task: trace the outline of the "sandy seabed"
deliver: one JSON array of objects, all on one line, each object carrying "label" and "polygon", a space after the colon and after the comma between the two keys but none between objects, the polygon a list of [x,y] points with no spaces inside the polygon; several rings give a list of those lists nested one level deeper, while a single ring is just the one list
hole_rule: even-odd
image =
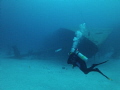
[{"label": "sandy seabed", "polygon": [[95,72],[92,72],[86,75],[84,74],[77,68],[72,69],[71,65],[69,65],[66,63],[59,60],[34,60],[26,59],[20,60],[16,59],[0,58],[0,90],[120,90],[120,60],[111,60],[105,64],[98,66],[98,67],[101,71],[112,79],[112,81],[107,79],[100,74]]}]

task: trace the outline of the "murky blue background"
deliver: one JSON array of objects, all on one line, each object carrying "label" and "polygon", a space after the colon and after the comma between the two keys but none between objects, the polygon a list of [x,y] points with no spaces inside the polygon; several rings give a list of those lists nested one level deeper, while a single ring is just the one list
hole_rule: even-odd
[{"label": "murky blue background", "polygon": [[113,37],[108,40],[111,44],[111,39],[116,40],[115,46],[118,41],[119,41],[118,37],[120,33],[119,34],[120,16],[120,1],[118,0],[0,0],[0,46],[1,50],[3,49],[7,49],[14,45],[17,45],[21,50],[22,51],[27,51],[30,49],[38,50],[39,48],[43,46],[43,42],[50,33],[52,33],[60,28],[72,28],[80,26],[78,25],[85,22],[88,29],[89,28],[114,28],[114,31],[118,33],[116,33],[112,34]]}]

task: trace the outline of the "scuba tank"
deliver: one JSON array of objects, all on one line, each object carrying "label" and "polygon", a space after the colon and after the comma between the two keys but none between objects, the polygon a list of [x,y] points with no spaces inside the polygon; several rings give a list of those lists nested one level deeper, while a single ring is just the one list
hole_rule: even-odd
[{"label": "scuba tank", "polygon": [[78,56],[80,58],[85,61],[89,60],[88,59],[87,57],[78,51],[76,51],[76,53]]}]

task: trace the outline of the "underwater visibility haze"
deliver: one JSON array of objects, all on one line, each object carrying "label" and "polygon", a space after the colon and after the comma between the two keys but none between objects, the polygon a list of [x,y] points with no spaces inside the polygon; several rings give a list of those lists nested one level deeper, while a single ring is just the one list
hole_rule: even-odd
[{"label": "underwater visibility haze", "polygon": [[[86,90],[90,89],[93,90],[110,90],[119,90],[120,86],[120,77],[119,79],[120,71],[119,72],[120,55],[120,0],[0,0],[0,90],[45,90],[58,90],[62,89],[69,90],[79,89]],[[67,64],[68,53],[71,52],[73,47],[78,48],[78,50],[88,58],[88,63],[87,61],[88,68],[91,64],[98,63],[108,60],[110,61],[102,65],[98,66],[105,74],[111,78],[111,80],[108,80],[101,75],[95,72],[93,72],[87,75],[83,74],[78,68],[73,68]],[[81,30],[82,35],[82,39],[80,39],[79,34],[77,34],[76,30]]]}]

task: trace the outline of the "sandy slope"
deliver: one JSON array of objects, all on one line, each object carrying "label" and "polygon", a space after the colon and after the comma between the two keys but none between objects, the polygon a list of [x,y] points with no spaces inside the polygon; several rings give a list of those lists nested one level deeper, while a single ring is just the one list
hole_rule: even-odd
[{"label": "sandy slope", "polygon": [[[112,60],[109,62],[103,65],[99,66],[100,70],[101,70],[107,75],[113,79],[113,81],[108,80],[104,77],[98,73],[94,72],[90,73],[87,75],[83,74],[78,68],[73,69],[72,70],[71,65],[67,65],[65,62],[64,64],[60,61],[61,62],[49,60],[21,60],[9,59],[1,58],[0,61],[0,90],[77,90],[100,90],[120,90],[120,79],[119,75],[120,75],[119,65],[120,61],[118,60],[114,61]],[[65,67],[65,69],[62,69],[62,67]]]}]

